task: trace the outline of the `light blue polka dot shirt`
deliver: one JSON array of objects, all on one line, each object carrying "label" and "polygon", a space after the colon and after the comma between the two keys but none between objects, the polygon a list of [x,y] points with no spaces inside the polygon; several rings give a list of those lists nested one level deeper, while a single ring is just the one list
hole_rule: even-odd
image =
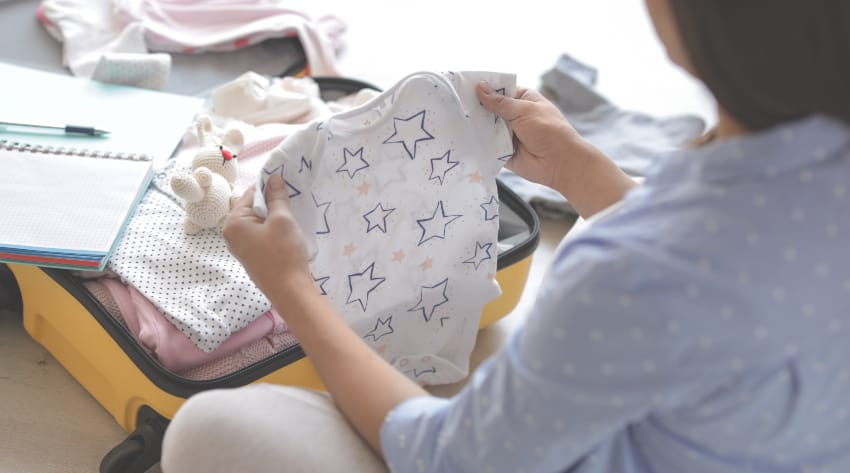
[{"label": "light blue polka dot shirt", "polygon": [[381,430],[382,451],[393,472],[588,472],[613,473],[850,472],[850,128],[825,117],[812,117],[749,136],[727,140],[666,157],[642,185],[629,193],[618,208],[560,246],[527,323],[471,377],[467,387],[452,399],[416,398],[403,402],[388,415]]}]

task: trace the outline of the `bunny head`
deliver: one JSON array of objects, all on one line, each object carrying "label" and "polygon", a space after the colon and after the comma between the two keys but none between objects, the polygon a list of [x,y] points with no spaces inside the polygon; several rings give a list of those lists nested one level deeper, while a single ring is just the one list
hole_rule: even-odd
[{"label": "bunny head", "polygon": [[217,174],[221,175],[232,185],[236,180],[238,168],[237,155],[242,149],[244,145],[244,136],[239,129],[230,129],[225,132],[218,144],[214,141],[213,128],[210,118],[202,115],[197,122],[197,131],[200,147],[191,164],[193,170],[204,167]]}]

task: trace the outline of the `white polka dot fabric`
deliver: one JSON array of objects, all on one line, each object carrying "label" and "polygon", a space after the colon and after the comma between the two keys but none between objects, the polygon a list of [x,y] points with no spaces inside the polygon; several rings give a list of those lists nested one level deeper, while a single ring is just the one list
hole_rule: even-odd
[{"label": "white polka dot fabric", "polygon": [[[499,207],[495,176],[513,152],[512,136],[508,125],[480,105],[474,90],[479,79],[487,79],[497,92],[512,96],[516,88],[514,75],[474,72],[440,74],[425,72],[411,75],[363,106],[332,116],[290,136],[272,154],[259,180],[261,190],[272,174],[281,174],[288,184],[292,209],[306,237],[312,257],[311,269],[318,288],[362,337],[402,372],[423,385],[453,382],[465,377],[483,306],[501,293],[495,280]],[[264,217],[267,211],[262,193],[256,193],[255,210]],[[278,307],[279,312],[286,318],[286,307]]]},{"label": "white polka dot fabric", "polygon": [[108,52],[101,56],[92,74],[91,78],[98,81],[132,86],[157,90],[163,89],[167,82],[171,67],[171,56],[167,54],[112,53]]},{"label": "white polka dot fabric", "polygon": [[248,277],[241,265],[228,251],[219,227],[205,230],[195,235],[187,235],[183,229],[185,213],[177,197],[171,194],[168,182],[176,167],[160,174],[155,180],[155,187],[145,195],[109,263],[109,268],[139,290],[165,313],[169,320],[206,353],[213,351],[234,332],[245,326],[272,306]]}]

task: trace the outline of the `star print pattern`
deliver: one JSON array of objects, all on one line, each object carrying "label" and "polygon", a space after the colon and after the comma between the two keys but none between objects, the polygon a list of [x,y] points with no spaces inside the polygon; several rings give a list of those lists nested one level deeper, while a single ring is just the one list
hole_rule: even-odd
[{"label": "star print pattern", "polygon": [[346,172],[351,179],[353,179],[355,174],[360,171],[369,167],[369,163],[363,158],[363,147],[361,147],[353,152],[347,148],[343,148],[343,164],[337,169],[336,173]]},{"label": "star print pattern", "polygon": [[437,368],[432,366],[426,369],[418,370],[420,369],[415,369],[407,371],[408,373],[412,373],[414,376],[414,378],[418,378],[426,374],[435,374],[437,370],[435,369]]},{"label": "star print pattern", "polygon": [[395,210],[394,208],[386,209],[379,203],[377,206],[363,216],[367,223],[367,233],[371,232],[373,229],[377,229],[385,233],[387,232],[387,217]]},{"label": "star print pattern", "polygon": [[370,294],[379,286],[386,281],[384,277],[374,277],[374,269],[375,263],[372,263],[361,272],[348,275],[349,293],[346,303],[349,304],[358,302],[364,312],[366,311]]},{"label": "star print pattern", "polygon": [[384,144],[399,143],[403,145],[404,149],[411,160],[415,159],[416,153],[416,146],[420,141],[433,140],[434,136],[429,133],[425,128],[424,123],[427,111],[423,110],[407,118],[393,118],[393,133],[383,142]]},{"label": "star print pattern", "polygon": [[463,216],[459,214],[455,215],[447,215],[444,209],[443,201],[441,199],[438,203],[431,217],[417,220],[417,223],[422,231],[418,246],[434,238],[444,239],[448,225]]},{"label": "star print pattern", "polygon": [[403,252],[403,248],[393,252],[392,261],[397,262],[402,262],[406,256],[404,250]]},{"label": "star print pattern", "polygon": [[499,203],[496,197],[491,195],[488,201],[480,205],[484,212],[484,220],[487,221],[492,220],[497,218],[499,214]]},{"label": "star print pattern", "polygon": [[428,180],[438,180],[442,186],[443,184],[447,173],[459,165],[459,161],[451,161],[451,150],[449,150],[440,157],[431,159],[431,173]]},{"label": "star print pattern", "polygon": [[492,258],[490,251],[491,246],[492,248],[492,243],[488,242],[483,244],[480,242],[476,242],[476,246],[474,255],[468,259],[463,262],[469,264],[473,264],[476,270],[478,269],[481,263]]},{"label": "star print pattern", "polygon": [[314,203],[317,209],[321,209],[321,224],[317,224],[316,234],[326,234],[330,233],[330,229],[328,220],[327,216],[328,210],[331,204],[331,201],[320,203],[315,195],[316,194],[311,194]]},{"label": "star print pattern", "polygon": [[[395,92],[371,103],[361,113],[339,116],[296,132],[309,135],[283,141],[277,165],[286,163],[295,187],[311,198],[293,201],[292,211],[298,221],[304,216],[314,231],[307,233],[310,267],[317,288],[351,325],[391,363],[421,383],[448,382],[462,378],[467,337],[446,336],[443,331],[476,327],[468,319],[477,317],[486,302],[498,296],[498,284],[491,276],[495,274],[499,203],[496,194],[495,175],[504,163],[495,157],[512,155],[513,145],[509,129],[474,100],[474,83],[459,73],[448,80],[413,80],[421,92],[419,104],[411,100],[414,94]],[[447,360],[432,373],[435,361],[424,361],[423,353]],[[462,93],[444,93],[460,86],[471,87]],[[432,330],[423,333],[423,322]],[[459,96],[464,105],[457,109]]]},{"label": "star print pattern", "polygon": [[422,286],[420,289],[420,295],[419,300],[416,305],[408,310],[409,312],[421,311],[426,322],[430,321],[436,309],[449,301],[446,292],[448,285],[448,278],[447,278],[432,286]]},{"label": "star print pattern", "polygon": [[326,282],[330,279],[330,276],[316,277],[311,275],[313,278],[314,282],[316,282],[320,292],[320,295],[327,295],[327,292],[324,286]]},{"label": "star print pattern", "polygon": [[285,178],[284,173],[284,166],[282,165],[277,167],[270,170],[263,168],[262,171],[263,180],[261,182],[260,188],[260,192],[263,193],[267,184],[269,178],[273,175],[278,174],[284,179],[284,182],[288,190],[288,197],[291,198],[297,196],[302,193],[297,189]]},{"label": "star print pattern", "polygon": [[305,156],[301,156],[299,172],[300,173],[304,172],[305,168],[308,172],[312,171],[312,160],[308,160]]},{"label": "star print pattern", "polygon": [[[494,92],[503,96],[507,95],[506,94],[506,90],[503,86],[503,88],[495,89],[495,91]],[[498,123],[499,119],[500,118],[498,114],[494,114],[495,116],[494,123]]]},{"label": "star print pattern", "polygon": [[391,325],[392,317],[393,316],[389,316],[385,321],[378,316],[375,327],[364,336],[364,338],[371,337],[373,341],[378,341],[384,336],[392,334],[394,331]]}]

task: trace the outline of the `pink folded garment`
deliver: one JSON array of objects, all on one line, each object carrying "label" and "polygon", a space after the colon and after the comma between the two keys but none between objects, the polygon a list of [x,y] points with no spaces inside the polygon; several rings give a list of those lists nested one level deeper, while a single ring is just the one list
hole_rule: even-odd
[{"label": "pink folded garment", "polygon": [[124,321],[139,343],[166,368],[175,373],[197,367],[209,362],[229,355],[271,334],[278,334],[286,331],[286,325],[278,313],[273,309],[265,313],[240,330],[235,332],[213,352],[206,353],[201,350],[184,334],[165,318],[163,314],[147,299],[132,286],[126,285],[113,278],[102,278],[96,281],[83,283],[92,291],[91,285],[100,284],[107,289],[117,305]]},{"label": "pink folded garment", "polygon": [[267,335],[259,340],[252,343],[227,356],[213,360],[197,367],[178,372],[179,375],[185,378],[195,380],[210,380],[234,373],[257,362],[268,358],[299,343],[289,331]]}]

